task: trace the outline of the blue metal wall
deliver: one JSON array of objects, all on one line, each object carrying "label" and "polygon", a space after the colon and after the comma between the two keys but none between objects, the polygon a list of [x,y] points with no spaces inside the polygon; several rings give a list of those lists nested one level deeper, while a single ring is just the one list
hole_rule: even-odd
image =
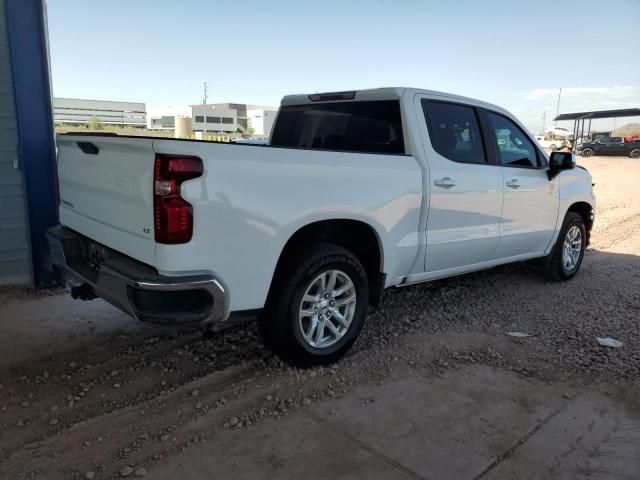
[{"label": "blue metal wall", "polygon": [[13,85],[6,24],[5,19],[5,0],[0,0],[0,284],[29,284],[32,280],[32,268],[24,182],[24,176],[17,162],[18,142]]},{"label": "blue metal wall", "polygon": [[4,0],[4,9],[15,110],[18,146],[17,151],[18,167],[23,173],[26,200],[33,285],[38,288],[51,286],[57,283],[57,277],[50,269],[45,233],[47,228],[57,223],[57,178],[48,58],[48,51],[43,0]]}]

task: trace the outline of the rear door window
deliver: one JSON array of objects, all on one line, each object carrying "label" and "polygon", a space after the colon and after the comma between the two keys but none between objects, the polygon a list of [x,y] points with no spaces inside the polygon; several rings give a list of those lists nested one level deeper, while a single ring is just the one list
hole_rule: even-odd
[{"label": "rear door window", "polygon": [[432,146],[439,154],[455,162],[468,163],[486,163],[485,151],[476,113],[474,108],[467,106],[437,101],[422,100],[422,105],[427,121]]},{"label": "rear door window", "polygon": [[399,100],[381,101],[340,102],[309,104],[293,106],[282,106],[278,114],[271,141],[271,146],[310,149],[320,149],[370,153],[405,154]]}]

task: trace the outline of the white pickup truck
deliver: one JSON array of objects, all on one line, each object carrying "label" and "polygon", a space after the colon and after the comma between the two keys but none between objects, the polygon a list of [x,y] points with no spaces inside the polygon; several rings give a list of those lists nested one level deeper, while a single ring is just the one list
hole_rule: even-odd
[{"label": "white pickup truck", "polygon": [[379,305],[384,289],[433,280],[538,257],[549,276],[561,280],[572,278],[580,267],[594,219],[595,201],[590,173],[576,166],[572,152],[555,152],[549,158],[522,125],[503,108],[468,98],[411,88],[386,88],[360,91],[288,96],[283,99],[268,146],[119,136],[64,134],[58,136],[59,213],[61,224],[48,232],[52,263],[65,272],[75,297],[87,299],[98,295],[141,321],[171,324],[194,322],[223,325],[232,313],[256,311],[266,344],[287,361],[301,366],[334,362],[349,349],[359,334],[369,305]]}]

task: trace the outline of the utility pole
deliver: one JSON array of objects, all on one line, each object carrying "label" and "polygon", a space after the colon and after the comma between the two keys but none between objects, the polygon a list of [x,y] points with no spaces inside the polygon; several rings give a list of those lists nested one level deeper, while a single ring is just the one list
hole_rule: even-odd
[{"label": "utility pole", "polygon": [[542,115],[542,135],[546,134],[545,133],[546,114],[546,110]]},{"label": "utility pole", "polygon": [[203,133],[207,133],[207,116],[206,109],[208,93],[208,86],[206,80],[204,83],[203,105],[203,114],[204,124]]},{"label": "utility pole", "polygon": [[[562,88],[560,88],[559,91],[557,102],[556,115],[556,119],[559,114],[559,110],[560,102],[561,98]],[[557,126],[557,119],[554,124],[554,126]]]}]

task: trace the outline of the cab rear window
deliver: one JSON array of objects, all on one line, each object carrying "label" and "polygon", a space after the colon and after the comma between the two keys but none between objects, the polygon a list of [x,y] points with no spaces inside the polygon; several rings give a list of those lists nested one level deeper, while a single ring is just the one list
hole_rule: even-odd
[{"label": "cab rear window", "polygon": [[346,151],[351,152],[395,154],[405,154],[399,101],[385,101],[339,102],[284,106],[280,109],[270,144],[276,147]]}]

